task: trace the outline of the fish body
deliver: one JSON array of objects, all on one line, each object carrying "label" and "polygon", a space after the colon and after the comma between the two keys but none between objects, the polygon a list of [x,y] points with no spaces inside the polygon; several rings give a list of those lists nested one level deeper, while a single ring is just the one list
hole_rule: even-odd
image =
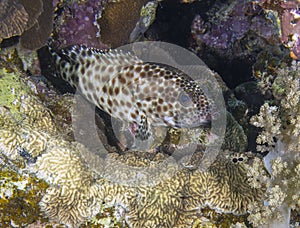
[{"label": "fish body", "polygon": [[199,83],[195,81],[187,75],[180,71],[172,67],[157,63],[145,62],[130,53],[115,50],[103,51],[89,47],[75,45],[58,51],[52,51],[56,74],[68,82],[77,89],[87,100],[112,116],[121,120],[136,125],[136,129],[135,136],[143,140],[149,138],[151,125],[178,128],[193,128],[210,123],[212,106],[211,102],[200,87]]}]

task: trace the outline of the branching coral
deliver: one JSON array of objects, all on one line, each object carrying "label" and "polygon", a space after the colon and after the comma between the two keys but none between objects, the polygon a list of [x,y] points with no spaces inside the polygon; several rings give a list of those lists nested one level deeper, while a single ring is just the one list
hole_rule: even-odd
[{"label": "branching coral", "polygon": [[261,207],[254,205],[249,219],[254,225],[270,223],[272,219],[284,216],[289,216],[287,212],[284,215],[283,210],[287,208],[295,209],[300,207],[299,200],[300,202],[300,177],[299,173],[300,157],[300,118],[299,120],[300,105],[299,96],[300,98],[299,83],[300,78],[299,69],[299,63],[294,61],[290,67],[286,66],[278,70],[276,77],[271,86],[274,99],[272,104],[265,103],[260,109],[260,113],[251,119],[252,124],[263,129],[257,140],[258,145],[257,149],[262,152],[269,151],[269,153],[264,160],[265,165],[271,176],[263,173],[262,166],[256,166],[256,178],[264,181],[268,190],[265,195],[265,199],[267,203],[266,207]]},{"label": "branching coral", "polygon": [[299,115],[300,109],[299,98],[300,94],[299,87],[299,80],[300,76],[298,72],[299,70],[299,64],[293,61],[293,66],[283,68],[278,70],[278,74],[272,85],[272,93],[276,100],[274,105],[264,104],[261,108],[259,115],[252,118],[252,122],[255,126],[264,128],[258,139],[258,144],[261,145],[265,144],[270,146],[264,150],[273,150],[271,147],[278,143],[279,139],[284,145],[284,149],[286,153],[298,153],[300,150],[299,144],[300,136],[300,122]]}]

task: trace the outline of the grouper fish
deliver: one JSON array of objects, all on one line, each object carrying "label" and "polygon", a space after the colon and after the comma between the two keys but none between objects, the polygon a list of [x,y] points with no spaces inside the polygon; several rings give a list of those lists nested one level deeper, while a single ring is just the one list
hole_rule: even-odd
[{"label": "grouper fish", "polygon": [[203,91],[201,85],[183,72],[173,67],[159,63],[149,62],[145,62],[131,53],[118,50],[100,50],[79,45],[76,45],[57,50],[51,49],[52,58],[54,66],[55,74],[66,81],[80,92],[82,96],[102,110],[106,112],[113,117],[131,124],[134,128],[134,137],[143,140],[148,139],[151,134],[151,126],[159,126],[177,128],[194,128],[209,125],[211,121],[212,111],[212,102]]}]

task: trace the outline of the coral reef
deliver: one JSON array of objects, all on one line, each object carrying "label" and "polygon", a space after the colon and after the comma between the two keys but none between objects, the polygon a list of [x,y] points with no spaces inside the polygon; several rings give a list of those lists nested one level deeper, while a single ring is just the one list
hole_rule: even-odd
[{"label": "coral reef", "polygon": [[31,1],[21,0],[5,1],[7,0],[1,2],[1,10],[0,14],[1,19],[0,30],[0,42],[5,38],[9,38],[15,36],[20,36],[20,40],[22,47],[32,50],[38,49],[46,43],[51,33],[52,29],[52,2],[45,0],[34,1],[34,3]]},{"label": "coral reef", "polygon": [[[90,171],[86,169],[86,165],[75,150],[65,150],[52,151],[43,155],[37,162],[39,175],[44,176],[48,173],[52,174],[50,182],[60,184],[56,187],[50,187],[41,202],[42,208],[50,218],[58,219],[60,222],[71,225],[78,225],[94,213],[99,212],[102,201],[108,206],[119,207],[128,224],[133,227],[173,226],[190,226],[197,217],[198,211],[207,206],[214,210],[225,213],[243,214],[247,213],[247,204],[259,202],[263,190],[256,190],[248,185],[246,171],[244,165],[248,162],[245,156],[232,155],[225,153],[221,155],[210,169],[204,172],[199,170],[193,171],[185,168],[181,169],[176,163],[171,163],[162,170],[155,169],[155,162],[163,161],[164,157],[158,154],[151,160],[145,158],[145,153],[129,152],[124,155],[110,154],[104,162],[103,178],[93,179]],[[150,181],[144,176],[148,174],[136,168],[149,167],[154,166],[150,173],[152,177],[152,171],[157,173],[155,178],[158,182],[154,185],[146,185]],[[113,183],[121,176],[125,184]],[[69,182],[72,175],[76,182]],[[139,185],[128,186],[137,181]],[[128,165],[123,168],[118,168],[116,173],[116,167],[122,167]]]},{"label": "coral reef", "polygon": [[2,0],[0,4],[1,11],[0,14],[1,23],[0,24],[0,43],[4,38],[9,38],[13,36],[20,35],[24,32],[27,26],[28,16],[29,18],[28,14],[25,9],[21,4],[19,4],[17,0]]},{"label": "coral reef", "polygon": [[138,41],[141,37],[148,29],[153,22],[154,22],[156,15],[156,11],[158,4],[159,3],[155,0],[156,1],[149,1],[146,5],[142,7],[140,15],[141,16],[132,32],[131,33],[129,38],[129,42],[131,42]]},{"label": "coral reef", "polygon": [[58,1],[53,3],[56,5],[55,15],[54,36],[61,45],[63,47],[76,44],[81,44],[101,49],[108,47],[100,41],[99,26],[96,22],[97,18],[101,17],[102,11],[104,7],[108,1],[104,0],[102,1],[93,0],[89,1]]},{"label": "coral reef", "polygon": [[278,25],[281,29],[280,38],[283,44],[290,49],[290,56],[294,59],[298,59],[299,61],[300,55],[300,39],[299,35],[300,31],[300,23],[299,19],[300,15],[299,7],[297,1],[282,1],[284,0],[274,1],[258,0],[253,2],[255,3],[253,4],[261,6],[266,12],[270,19],[274,20]]},{"label": "coral reef", "polygon": [[134,41],[138,39],[149,27],[155,18],[155,12],[157,5],[156,1],[141,0],[137,1],[120,1],[104,0],[100,1],[94,0],[89,1],[57,1],[53,3],[56,5],[55,16],[54,37],[58,40],[62,47],[76,44],[80,44],[101,49],[110,47],[115,48],[125,44],[129,42],[129,40]]},{"label": "coral reef", "polygon": [[[246,175],[244,167],[246,157],[233,157],[226,152],[220,155],[212,167],[205,171],[186,169],[184,164],[190,159],[184,159],[178,163],[175,161],[163,162],[169,157],[160,153],[152,154],[128,151],[125,155],[111,153],[104,159],[91,152],[79,143],[65,141],[57,130],[49,112],[31,91],[21,93],[18,92],[13,99],[5,99],[1,104],[1,155],[11,161],[21,160],[23,166],[40,179],[44,180],[50,185],[46,190],[39,203],[41,209],[49,219],[58,222],[74,227],[93,218],[92,222],[97,223],[95,219],[102,209],[103,201],[107,207],[112,207],[125,218],[126,223],[134,227],[151,226],[184,226],[192,224],[194,220],[199,219],[197,215],[200,209],[208,208],[224,213],[242,214],[247,213],[246,205],[250,202],[256,202],[260,200],[261,190],[254,189],[245,181]],[[21,79],[13,73],[7,73],[4,69],[1,75],[2,83],[9,79],[11,83],[0,97],[11,93],[11,89],[25,86]],[[15,98],[20,108],[13,109]],[[243,183],[243,187],[237,188],[237,182]],[[42,219],[37,216],[31,221]],[[210,189],[209,193],[205,189]]]},{"label": "coral reef", "polygon": [[[277,42],[276,38],[278,30],[264,15],[259,12],[259,9],[253,9],[250,2],[229,1],[225,3],[217,1],[207,14],[208,20],[204,20],[200,15],[197,15],[194,20],[191,27],[192,36],[200,47],[204,46],[216,52],[220,56],[224,55],[231,59],[240,56],[248,56],[253,54],[253,52],[263,48],[266,44],[273,44]],[[252,37],[254,40],[250,41]]]},{"label": "coral reef", "polygon": [[278,49],[277,46],[281,45],[279,36],[280,32],[280,28],[276,20],[271,20],[267,14],[259,6],[253,7],[252,1],[223,1],[217,0],[204,11],[199,9],[191,25],[191,34],[192,38],[190,44],[190,48],[211,68],[219,73],[229,88],[233,88],[240,84],[251,80],[252,76],[252,66],[256,59],[259,53],[269,47],[272,49]]},{"label": "coral reef", "polygon": [[55,141],[49,141],[47,147],[47,152],[42,155],[37,161],[34,168],[37,172],[38,177],[46,179],[51,185],[46,192],[39,204],[49,219],[54,219],[59,222],[74,227],[76,227],[89,218],[93,217],[98,213],[101,203],[97,202],[100,186],[94,183],[95,181],[92,174],[86,165],[82,161],[83,159],[78,152],[85,148],[75,143],[71,143],[60,140]]},{"label": "coral reef", "polygon": [[[120,147],[112,129],[110,118],[97,111],[95,118],[83,119],[73,111],[81,105],[71,94],[61,95],[46,83],[40,73],[35,52],[22,52],[19,48],[1,49],[0,64],[0,220],[2,226],[37,227],[55,226],[60,223],[60,227],[253,227],[278,224],[288,227],[288,223],[297,225],[300,212],[300,145],[300,100],[300,63],[287,58],[281,41],[290,49],[292,58],[298,59],[299,33],[298,9],[292,1],[209,1],[182,0],[177,3],[176,7],[206,6],[200,9],[192,25],[192,35],[197,44],[194,50],[200,55],[215,56],[229,64],[240,58],[247,62],[257,80],[240,84],[234,76],[233,81],[239,85],[232,91],[222,82],[222,87],[228,109],[225,141],[214,162],[208,168],[198,167],[200,162],[208,154],[203,150],[211,136],[208,129],[158,129],[153,150],[146,152],[134,151]],[[64,46],[79,43],[99,48],[114,47],[139,39],[145,34],[146,39],[152,38],[145,31],[157,22],[158,11],[170,6],[170,2],[162,4],[157,1],[95,1],[55,1],[55,28],[53,38]],[[17,0],[9,1],[2,0],[0,4],[7,10],[1,12],[0,35],[1,39],[19,35],[22,47],[34,49],[44,44],[51,29],[52,16],[50,3],[40,0],[31,10],[30,1]],[[251,148],[255,147],[259,153],[245,152],[249,147],[249,135],[259,130],[259,134]],[[76,134],[90,138],[87,146],[83,145]],[[82,121],[93,128],[83,129],[75,124]],[[104,147],[93,142],[97,133]],[[258,112],[251,120],[252,129],[249,125],[249,117]],[[3,23],[11,23],[11,27],[5,27]],[[17,25],[10,18],[16,18]],[[155,38],[155,28],[151,27]],[[257,55],[256,65],[252,66]],[[33,41],[32,34],[37,34]]]},{"label": "coral reef", "polygon": [[45,191],[48,186],[45,181],[40,180],[33,176],[25,173],[21,174],[17,172],[10,169],[4,168],[3,165],[0,165],[0,222],[2,226],[7,227],[12,225],[16,227],[19,226],[24,226],[32,223],[38,219],[44,220],[45,222],[46,219],[41,218],[40,213],[41,213],[38,204],[41,198]]},{"label": "coral reef", "polygon": [[149,0],[130,0],[126,1],[122,0],[121,1],[113,2],[108,3],[105,7],[105,10],[102,12],[101,17],[97,21],[100,26],[100,33],[102,42],[109,45],[110,47],[115,48],[123,45],[128,43],[132,30],[135,28],[137,23],[140,19],[140,13],[142,8]]},{"label": "coral reef", "polygon": [[[27,1],[29,2],[22,0],[21,2],[26,2],[25,8],[27,12],[31,12],[33,10],[39,9],[38,13],[39,13],[37,18],[32,22],[34,23],[30,23],[30,18],[32,21],[33,17],[29,17],[29,19],[28,24],[32,25],[21,35],[20,39],[20,43],[22,47],[30,50],[35,50],[45,45],[47,41],[48,40],[53,28],[53,9],[51,1],[49,1],[45,0],[41,1],[41,9],[32,5],[32,1]],[[26,4],[30,6],[30,11],[26,9]],[[39,2],[40,1],[35,1],[35,3]]]},{"label": "coral reef", "polygon": [[300,133],[299,122],[300,124],[299,115],[300,108],[299,97],[300,93],[299,88],[299,81],[300,77],[299,70],[299,62],[292,61],[291,66],[283,65],[278,70],[274,80],[271,84],[271,90],[274,98],[271,102],[267,102],[262,106],[258,115],[252,117],[251,121],[253,125],[263,129],[257,139],[257,150],[263,152],[270,152],[264,159],[265,166],[269,173],[264,172],[262,164],[253,165],[252,175],[255,179],[263,180],[268,190],[265,194],[265,200],[268,204],[262,208],[253,204],[252,212],[248,219],[255,225],[271,223],[272,219],[280,218],[289,222],[289,209],[295,209],[299,208],[300,196],[299,188],[300,180],[299,169],[300,163],[299,152],[300,150],[299,145]]}]

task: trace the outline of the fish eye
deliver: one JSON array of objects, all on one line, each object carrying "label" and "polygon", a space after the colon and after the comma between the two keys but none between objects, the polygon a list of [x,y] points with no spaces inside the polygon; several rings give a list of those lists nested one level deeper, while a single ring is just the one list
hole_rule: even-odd
[{"label": "fish eye", "polygon": [[191,105],[192,103],[192,101],[190,97],[187,93],[183,92],[182,91],[179,95],[178,99],[181,105],[185,106],[186,107]]}]

